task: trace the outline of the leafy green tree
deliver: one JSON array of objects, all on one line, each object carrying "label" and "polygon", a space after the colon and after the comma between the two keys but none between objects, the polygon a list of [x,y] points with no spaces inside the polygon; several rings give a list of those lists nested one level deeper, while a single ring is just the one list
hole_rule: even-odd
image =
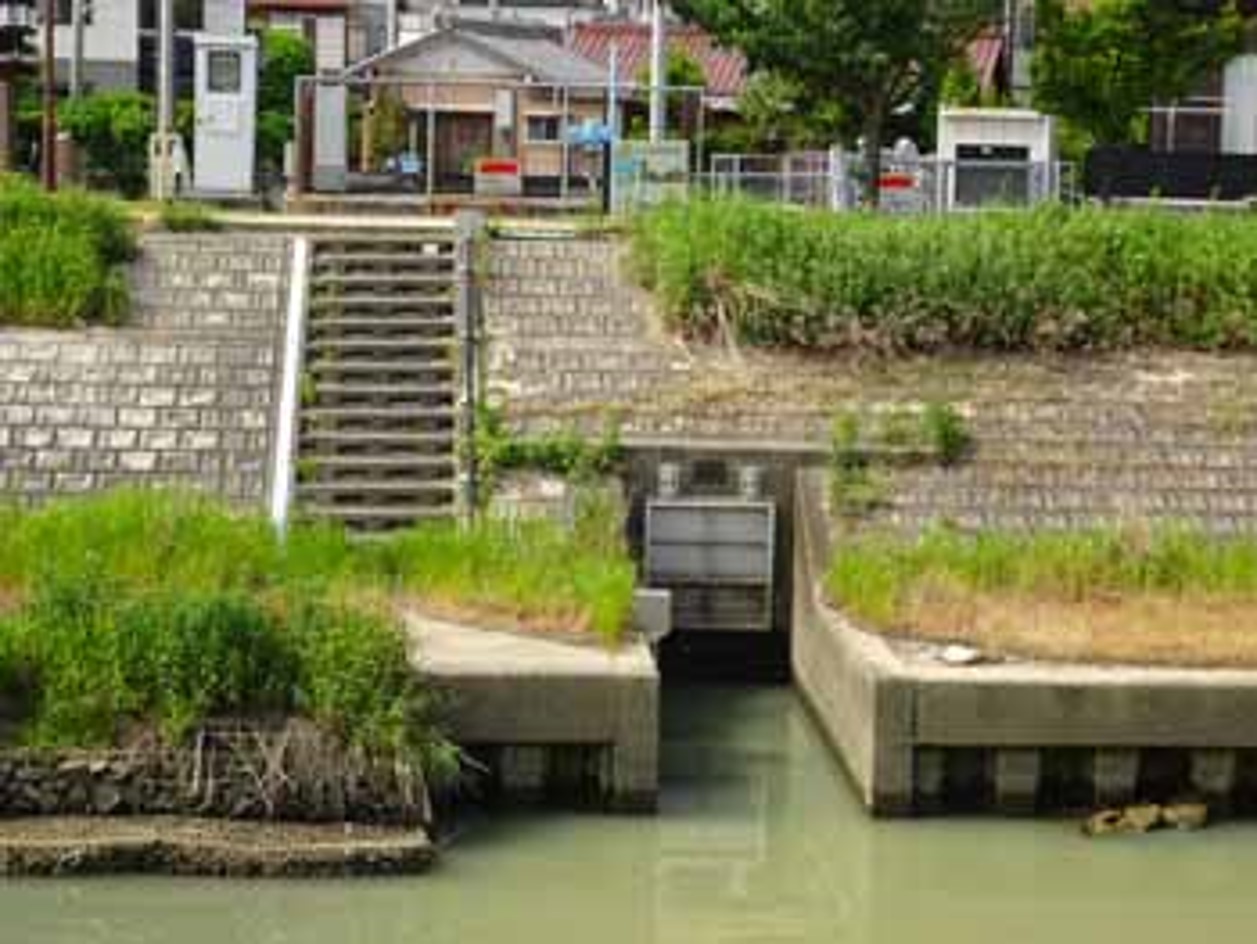
[{"label": "leafy green tree", "polygon": [[147,189],[148,143],[156,123],[153,97],[135,92],[107,92],[62,102],[59,112],[59,123],[82,148],[88,176],[115,188],[124,195],[133,197],[142,194]]},{"label": "leafy green tree", "polygon": [[315,72],[314,54],[309,42],[299,35],[280,30],[264,30],[259,34],[262,60],[258,86],[257,149],[259,166],[263,169],[274,170],[282,167],[285,144],[292,139],[295,107],[295,83],[298,76],[311,75]]},{"label": "leafy green tree", "polygon": [[1147,108],[1157,103],[1166,103],[1193,93],[1205,75],[1243,50],[1245,21],[1235,4],[1170,3],[1165,0],[1099,0],[1085,7],[1059,0],[1038,0],[1036,51],[1032,66],[1036,106],[1062,117],[1085,143],[1122,144],[1144,141],[1147,134]]},{"label": "leafy green tree", "polygon": [[752,148],[773,151],[804,148],[828,148],[838,140],[846,123],[846,117],[840,103],[813,101],[805,88],[792,78],[775,71],[764,71],[752,75],[738,103],[738,111]]},{"label": "leafy green tree", "polygon": [[813,102],[841,106],[847,138],[857,134],[863,137],[866,173],[866,197],[875,203],[882,147],[896,109],[918,105],[922,88],[936,87],[944,70],[961,56],[974,37],[1002,14],[1003,0],[675,0],[677,12],[709,29],[724,41],[743,50],[754,68],[773,70],[799,84]]}]

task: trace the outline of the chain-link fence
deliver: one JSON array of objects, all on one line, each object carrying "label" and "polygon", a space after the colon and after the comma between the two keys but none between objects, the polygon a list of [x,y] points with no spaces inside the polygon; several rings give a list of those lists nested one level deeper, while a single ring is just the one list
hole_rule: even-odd
[{"label": "chain-link fence", "polygon": [[[1065,162],[989,160],[946,160],[935,157],[908,157],[887,153],[877,174],[878,209],[890,213],[932,213],[1033,206],[1052,202],[1075,203],[1079,193],[1075,166]],[[697,192],[720,196],[736,196],[780,204],[840,211],[857,209],[867,204],[869,175],[863,157],[836,150],[828,152],[809,151],[774,155],[715,154],[711,160],[709,171],[695,176],[694,185]]]}]

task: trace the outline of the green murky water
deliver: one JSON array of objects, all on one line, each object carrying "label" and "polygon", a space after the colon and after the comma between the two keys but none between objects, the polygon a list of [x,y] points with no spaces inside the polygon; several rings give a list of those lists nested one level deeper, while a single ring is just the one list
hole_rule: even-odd
[{"label": "green murky water", "polygon": [[0,883],[0,944],[398,944],[402,942],[498,944],[766,942],[1010,942],[1137,942],[1143,944],[1247,941],[1257,937],[1257,828],[1223,827],[1199,834],[1165,834],[1104,842],[1086,841],[1071,824],[976,820],[874,824],[864,817],[797,700],[784,689],[667,691],[664,802],[658,820],[538,815],[487,819],[467,825],[435,874],[415,879],[334,883],[235,883],[139,879]]}]

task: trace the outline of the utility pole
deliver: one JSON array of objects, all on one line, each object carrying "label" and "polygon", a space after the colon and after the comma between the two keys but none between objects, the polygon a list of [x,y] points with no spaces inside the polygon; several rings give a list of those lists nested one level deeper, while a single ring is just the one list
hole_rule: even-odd
[{"label": "utility pole", "polygon": [[174,82],[174,19],[173,0],[160,0],[158,28],[159,32],[158,63],[158,101],[157,130],[150,148],[150,161],[153,165],[152,180],[152,196],[158,200],[167,200],[173,196],[172,173],[172,139]]},{"label": "utility pole", "polygon": [[86,4],[87,0],[71,0],[71,11],[73,31],[73,50],[70,62],[69,85],[69,93],[72,98],[77,98],[83,94],[83,75],[85,32]]},{"label": "utility pole", "polygon": [[654,144],[660,144],[665,137],[666,127],[666,34],[664,0],[654,0],[652,24],[650,110],[650,141]]},{"label": "utility pole", "polygon": [[55,46],[56,0],[43,0],[42,9],[44,21],[44,53],[42,63],[43,101],[43,116],[41,146],[41,178],[44,188],[51,192],[57,189],[56,145],[57,133],[56,50]]}]

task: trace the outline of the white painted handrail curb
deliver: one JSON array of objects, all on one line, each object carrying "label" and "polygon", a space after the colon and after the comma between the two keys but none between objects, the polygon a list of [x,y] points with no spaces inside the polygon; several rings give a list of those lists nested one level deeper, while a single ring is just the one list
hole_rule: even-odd
[{"label": "white painted handrail curb", "polygon": [[298,416],[303,342],[308,290],[310,245],[308,237],[300,236],[294,239],[287,311],[274,469],[270,510],[272,522],[281,533],[286,530],[295,482],[296,429]]}]

